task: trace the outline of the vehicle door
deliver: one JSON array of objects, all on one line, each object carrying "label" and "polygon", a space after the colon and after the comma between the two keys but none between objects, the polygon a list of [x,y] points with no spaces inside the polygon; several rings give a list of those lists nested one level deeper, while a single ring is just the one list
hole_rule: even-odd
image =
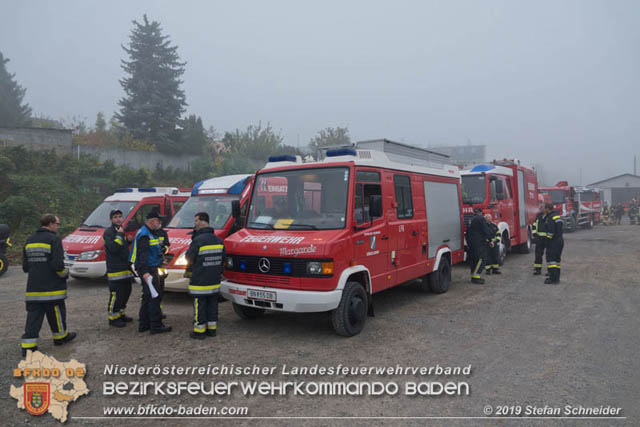
[{"label": "vehicle door", "polygon": [[[356,263],[367,267],[371,275],[372,287],[373,292],[393,286],[395,277],[395,268],[392,264],[389,249],[389,228],[385,214],[390,203],[385,197],[383,190],[382,173],[378,170],[367,168],[356,168],[354,199],[354,225],[353,244]],[[383,213],[381,217],[374,218],[370,217],[370,197],[375,195],[382,196]]]},{"label": "vehicle door", "polygon": [[[397,274],[397,282],[404,282],[416,277],[412,271],[419,261],[423,245],[421,244],[420,237],[421,232],[419,222],[416,218],[414,210],[411,177],[409,174],[399,173],[393,173],[394,201],[392,205],[395,209],[389,217],[390,241],[391,258]],[[426,221],[421,221],[425,227],[424,234],[426,237]]]}]

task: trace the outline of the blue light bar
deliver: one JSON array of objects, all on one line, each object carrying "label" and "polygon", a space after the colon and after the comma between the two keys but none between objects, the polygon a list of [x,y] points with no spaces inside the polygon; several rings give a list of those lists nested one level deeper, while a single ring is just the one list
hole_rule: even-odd
[{"label": "blue light bar", "polygon": [[283,263],[283,270],[285,274],[291,274],[291,263]]},{"label": "blue light bar", "polygon": [[202,184],[203,184],[204,180],[201,180],[194,185],[192,189],[191,196],[193,196],[197,195],[199,189]]},{"label": "blue light bar", "polygon": [[247,180],[251,178],[249,177],[242,179],[229,188],[228,193],[229,194],[241,194],[245,187]]},{"label": "blue light bar", "polygon": [[280,162],[285,161],[296,162],[296,157],[292,155],[281,155],[277,156],[269,156],[268,162]]},{"label": "blue light bar", "polygon": [[157,191],[156,188],[139,188],[138,191],[141,192],[155,192]]},{"label": "blue light bar", "polygon": [[247,263],[246,260],[241,260],[240,263],[240,269],[243,271],[245,271],[247,267]]},{"label": "blue light bar", "polygon": [[133,189],[131,188],[118,188],[114,191],[117,193],[122,193],[133,192]]},{"label": "blue light bar", "polygon": [[355,156],[357,155],[357,151],[355,149],[349,148],[340,148],[342,149],[337,149],[327,150],[326,155],[328,157],[344,156],[348,155]]},{"label": "blue light bar", "polygon": [[493,165],[477,165],[470,171],[473,172],[486,172],[490,170],[495,168],[495,166]]}]

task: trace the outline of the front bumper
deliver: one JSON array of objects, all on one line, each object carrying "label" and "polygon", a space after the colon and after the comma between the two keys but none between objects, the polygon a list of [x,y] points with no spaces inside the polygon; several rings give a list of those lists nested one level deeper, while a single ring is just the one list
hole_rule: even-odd
[{"label": "front bumper", "polygon": [[[237,304],[250,307],[263,308],[276,311],[295,312],[323,312],[333,310],[337,308],[342,297],[342,290],[336,290],[324,292],[284,289],[251,285],[245,285],[227,280],[223,280],[221,284],[221,292],[224,298]],[[262,290],[276,293],[276,301],[266,301],[247,299],[247,289]]]},{"label": "front bumper", "polygon": [[166,269],[167,275],[165,279],[165,290],[176,292],[186,292],[189,283],[189,279],[184,277],[185,269]]},{"label": "front bumper", "polygon": [[98,261],[94,262],[86,261],[69,261],[65,260],[65,266],[69,271],[70,276],[74,277],[87,278],[101,278],[106,275],[106,261]]}]

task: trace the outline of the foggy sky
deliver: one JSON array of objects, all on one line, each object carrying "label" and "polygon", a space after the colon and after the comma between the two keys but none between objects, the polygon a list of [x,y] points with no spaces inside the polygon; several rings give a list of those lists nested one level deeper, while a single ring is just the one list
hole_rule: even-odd
[{"label": "foggy sky", "polygon": [[123,92],[118,80],[124,76],[120,62],[125,56],[120,44],[127,44],[133,19],[141,20],[143,13],[160,22],[188,66],[183,77],[189,112],[201,115],[205,124],[223,132],[267,121],[285,137],[285,144],[304,146],[322,127],[348,126],[353,141],[384,137],[416,145],[488,144],[488,158],[518,158],[525,164],[538,164],[547,185],[564,178],[577,185],[582,170],[582,185],[622,173],[633,173],[633,155],[640,155],[640,1],[406,1],[255,1],[251,2],[193,1],[3,1],[0,5],[0,50],[9,60],[8,69],[27,90],[26,100],[36,114],[59,118],[83,117],[92,125],[99,110],[111,117]]}]

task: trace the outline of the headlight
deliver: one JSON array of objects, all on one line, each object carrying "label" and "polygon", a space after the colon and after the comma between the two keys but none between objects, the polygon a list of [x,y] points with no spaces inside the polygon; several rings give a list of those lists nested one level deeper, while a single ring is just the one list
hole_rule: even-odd
[{"label": "headlight", "polygon": [[182,252],[176,260],[174,264],[174,265],[179,266],[185,266],[187,265],[186,252]]},{"label": "headlight", "polygon": [[79,261],[84,261],[93,260],[99,257],[102,251],[103,250],[95,250],[93,251],[88,251],[80,253],[80,254],[77,259]]},{"label": "headlight", "polygon": [[229,256],[226,258],[226,262],[225,265],[226,269],[233,270],[234,265],[233,262],[233,258]]},{"label": "headlight", "polygon": [[313,275],[329,275],[333,274],[334,267],[333,262],[309,262],[307,265],[307,273]]}]

